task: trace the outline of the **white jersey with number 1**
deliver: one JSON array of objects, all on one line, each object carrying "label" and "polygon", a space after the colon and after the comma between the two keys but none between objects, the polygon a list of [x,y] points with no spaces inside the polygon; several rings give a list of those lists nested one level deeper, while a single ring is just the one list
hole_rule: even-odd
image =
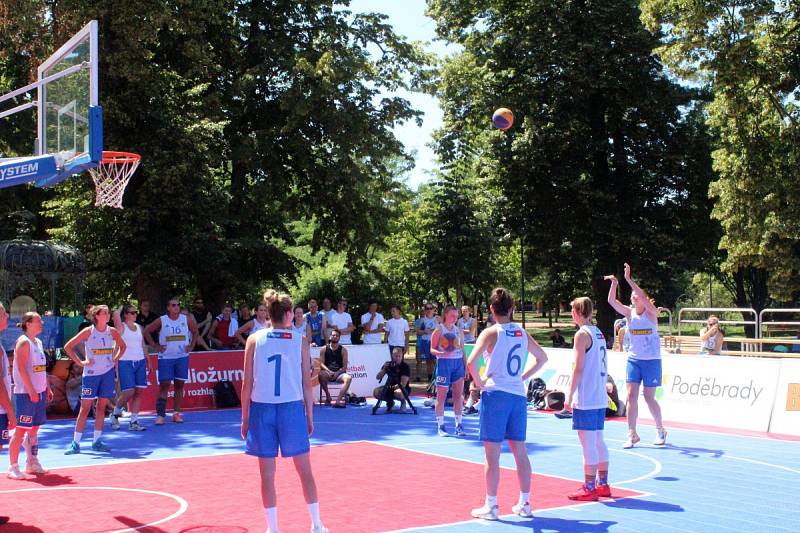
[{"label": "white jersey with number 1", "polygon": [[284,329],[266,328],[256,332],[250,336],[256,339],[253,366],[253,385],[251,397],[253,402],[266,403],[282,403],[303,400],[303,384],[301,363],[303,335],[292,329]]},{"label": "white jersey with number 1", "polygon": [[107,325],[104,331],[99,331],[95,326],[91,326],[91,330],[85,343],[86,360],[94,363],[83,368],[84,375],[91,376],[96,376],[103,375],[114,367],[113,357],[114,341],[111,332],[111,328]]},{"label": "white jersey with number 1", "polygon": [[492,391],[497,390],[526,397],[526,391],[522,376],[524,363],[527,355],[528,339],[527,334],[517,325],[513,323],[493,325],[497,333],[497,338],[491,354],[484,354],[486,365],[485,375],[486,381],[486,390]]}]

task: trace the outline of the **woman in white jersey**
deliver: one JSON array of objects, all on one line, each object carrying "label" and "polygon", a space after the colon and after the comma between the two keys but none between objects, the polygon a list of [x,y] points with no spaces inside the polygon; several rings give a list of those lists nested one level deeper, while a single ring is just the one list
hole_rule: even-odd
[{"label": "woman in white jersey", "polygon": [[[486,458],[485,472],[486,494],[484,506],[471,511],[472,517],[490,520],[498,520],[498,508],[497,497],[500,474],[499,461],[502,441],[507,439],[515,460],[520,487],[520,496],[517,504],[512,507],[512,512],[526,518],[532,517],[530,502],[531,467],[525,443],[527,428],[527,403],[525,382],[547,362],[547,355],[531,336],[518,325],[511,322],[513,298],[505,288],[495,288],[489,298],[490,312],[495,318],[496,324],[482,331],[468,360],[469,371],[481,391],[480,438],[484,446]],[[479,365],[482,356],[485,362],[485,372],[481,375]]]},{"label": "woman in white jersey", "polygon": [[[9,432],[15,428],[16,424],[16,418],[13,401],[13,395],[11,373],[11,368],[7,354],[0,342],[0,451],[9,441]],[[0,302],[0,333],[7,329],[9,316],[4,306]]]},{"label": "woman in white jersey", "polygon": [[311,339],[311,329],[305,320],[305,316],[303,307],[299,305],[294,307],[293,312],[292,329],[308,339]]},{"label": "woman in white jersey", "polygon": [[[157,349],[158,353],[158,370],[159,394],[156,403],[156,409],[157,415],[155,425],[164,425],[166,418],[166,411],[167,401],[170,385],[174,386],[173,406],[174,410],[172,420],[176,423],[182,423],[183,419],[181,411],[184,385],[188,379],[189,371],[189,356],[195,346],[196,341],[199,336],[195,319],[191,314],[187,315],[180,314],[180,302],[175,298],[171,298],[167,305],[167,313],[161,316],[147,326],[143,333],[147,344]],[[154,341],[152,335],[158,329],[158,344]]]},{"label": "woman in white jersey", "polygon": [[607,376],[607,358],[605,337],[599,329],[592,324],[593,302],[587,297],[573,299],[571,315],[578,328],[573,341],[575,357],[569,392],[565,404],[566,409],[572,411],[573,430],[576,430],[582,447],[585,482],[576,492],[568,495],[568,499],[580,501],[596,501],[600,497],[612,497],[608,480],[609,453],[603,437],[605,414],[608,403],[606,388]]},{"label": "woman in white jersey", "polygon": [[19,471],[18,461],[23,439],[27,436],[27,444],[26,473],[43,474],[47,472],[38,461],[38,429],[46,420],[46,405],[52,398],[52,392],[49,388],[46,370],[46,359],[41,341],[37,337],[43,330],[42,318],[36,312],[28,312],[23,315],[21,322],[18,326],[23,332],[16,342],[14,353],[13,378],[14,386],[14,398],[16,417],[16,428],[9,445],[9,453],[10,467],[7,476],[12,479],[25,479],[25,475]]},{"label": "woman in white jersey", "polygon": [[313,432],[313,395],[311,387],[311,367],[309,338],[292,329],[293,313],[292,299],[287,295],[279,295],[270,290],[265,296],[265,302],[268,306],[272,327],[257,332],[247,339],[244,361],[244,375],[241,398],[242,408],[241,436],[246,442],[246,453],[259,458],[262,503],[268,524],[267,533],[278,533],[275,482],[276,460],[279,449],[283,457],[291,457],[300,478],[304,495],[312,521],[311,533],[325,533],[329,531],[321,524],[316,486],[311,467],[309,435]]},{"label": "woman in white jersey", "polygon": [[[82,330],[66,343],[64,350],[74,363],[83,366],[83,374],[81,386],[81,400],[80,409],[77,419],[73,439],[65,455],[80,454],[80,443],[87,419],[95,399],[97,400],[92,448],[94,451],[109,452],[110,448],[103,443],[101,439],[105,417],[106,402],[115,396],[115,364],[126,350],[126,344],[117,330],[109,326],[110,315],[108,307],[104,305],[97,305],[92,307],[89,314],[93,325]],[[83,341],[86,358],[82,360],[75,354],[75,348]]]},{"label": "woman in white jersey", "polygon": [[631,288],[631,306],[624,305],[617,298],[618,281],[615,276],[610,275],[603,278],[611,281],[607,302],[619,313],[626,317],[627,329],[626,335],[629,339],[629,345],[626,382],[628,394],[627,405],[628,436],[622,448],[631,448],[641,440],[636,431],[640,383],[644,386],[644,397],[657,428],[657,434],[653,444],[658,445],[665,445],[667,433],[663,427],[660,407],[655,397],[657,387],[661,386],[662,376],[660,341],[657,329],[657,308],[645,293],[631,277],[631,266],[625,262],[624,269],[624,276]]},{"label": "woman in white jersey", "polygon": [[265,329],[271,326],[268,316],[268,311],[266,305],[262,303],[258,305],[255,318],[247,322],[238,329],[235,335],[238,341],[244,346],[246,343],[246,337],[261,329]]},{"label": "woman in white jersey", "polygon": [[431,338],[430,353],[436,357],[436,415],[437,429],[439,436],[448,436],[444,423],[444,411],[448,390],[452,387],[453,404],[455,419],[455,436],[461,436],[465,435],[462,422],[463,396],[463,390],[466,367],[465,357],[463,349],[464,337],[462,330],[456,325],[458,314],[456,307],[448,304],[444,309],[442,318],[443,322],[435,327]]},{"label": "woman in white jersey", "polygon": [[[117,366],[117,371],[120,393],[111,416],[113,429],[119,429],[119,417],[121,413],[121,406],[131,400],[131,416],[129,426],[129,431],[142,431],[146,429],[139,421],[139,415],[141,400],[141,392],[147,388],[148,359],[146,355],[146,346],[141,328],[135,321],[137,314],[137,308],[132,305],[124,305],[121,309],[114,312],[113,318],[115,327],[122,337],[126,344],[126,349]],[[150,372],[155,376],[156,369],[152,368]]]},{"label": "woman in white jersey", "polygon": [[714,315],[710,315],[704,328],[700,331],[701,349],[699,355],[720,355],[724,339],[724,334],[720,327],[719,318]]}]

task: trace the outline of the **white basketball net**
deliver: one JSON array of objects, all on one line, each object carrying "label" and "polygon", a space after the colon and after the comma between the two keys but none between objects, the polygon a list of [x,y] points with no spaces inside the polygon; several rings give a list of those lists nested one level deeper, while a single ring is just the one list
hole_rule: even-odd
[{"label": "white basketball net", "polygon": [[140,155],[124,152],[109,152],[105,151],[100,165],[89,170],[95,185],[96,193],[95,206],[107,206],[121,209],[124,191],[131,177],[141,162]]}]

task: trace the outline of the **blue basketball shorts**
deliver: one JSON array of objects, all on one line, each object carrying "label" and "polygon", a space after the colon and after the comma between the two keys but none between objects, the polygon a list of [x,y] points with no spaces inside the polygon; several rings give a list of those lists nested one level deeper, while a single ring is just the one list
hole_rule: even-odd
[{"label": "blue basketball shorts", "polygon": [[526,438],[527,426],[527,402],[525,396],[494,390],[496,391],[483,391],[481,395],[480,424],[479,437],[481,441],[498,442],[505,440],[519,441],[524,442]]},{"label": "blue basketball shorts", "polygon": [[291,457],[310,452],[310,444],[307,427],[304,404],[302,400],[289,402],[273,404],[269,403],[251,402],[248,431],[246,437],[246,454],[266,458],[277,458],[279,448],[282,457]]},{"label": "blue basketball shorts", "polygon": [[115,395],[115,373],[113,368],[100,375],[83,375],[81,386],[81,400],[101,398],[113,398]]},{"label": "blue basketball shorts", "polygon": [[643,383],[644,387],[659,387],[662,383],[662,364],[661,359],[642,360],[629,357],[627,363],[627,367],[626,371],[627,375],[626,380],[627,383]]},{"label": "blue basketball shorts", "polygon": [[434,359],[434,356],[430,353],[430,349],[431,345],[430,339],[425,339],[419,338],[417,341],[417,358],[425,361]]},{"label": "blue basketball shorts", "polygon": [[43,425],[46,420],[47,391],[39,392],[39,401],[34,403],[30,399],[28,393],[14,393],[15,408],[17,419],[17,426],[24,428],[31,428],[37,426]]},{"label": "blue basketball shorts", "polygon": [[121,391],[130,390],[136,388],[147,388],[147,362],[145,358],[137,361],[119,360],[117,371]]},{"label": "blue basketball shorts", "polygon": [[181,357],[169,359],[161,358],[158,359],[158,382],[175,381],[184,381],[188,380],[189,360],[189,355]]},{"label": "blue basketball shorts", "polygon": [[606,408],[604,408],[586,410],[580,409],[573,409],[572,426],[573,430],[599,431],[604,429],[605,415]]},{"label": "blue basketball shorts", "polygon": [[0,415],[0,446],[9,444],[8,418],[8,416],[5,412]]},{"label": "blue basketball shorts", "polygon": [[445,359],[439,358],[437,359],[436,374],[436,386],[448,387],[459,380],[465,378],[465,372],[464,363],[462,358],[454,359]]}]

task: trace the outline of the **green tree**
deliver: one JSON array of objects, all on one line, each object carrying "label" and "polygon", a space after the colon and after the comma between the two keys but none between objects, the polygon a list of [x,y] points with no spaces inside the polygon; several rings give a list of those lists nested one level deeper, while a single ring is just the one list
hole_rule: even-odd
[{"label": "green tree", "polygon": [[711,186],[710,193],[715,200],[713,217],[721,223],[723,232],[718,246],[725,252],[722,271],[729,276],[726,284],[732,289],[738,306],[760,309],[767,305],[769,296],[781,302],[796,300],[800,286],[800,181],[797,170],[800,159],[800,109],[797,105],[800,83],[800,20],[800,3],[789,0],[769,2],[759,0],[689,3],[672,0],[644,0],[642,18],[653,31],[664,31],[659,54],[676,73],[694,82],[708,86],[713,94],[713,102],[708,107],[708,123],[716,131],[718,140],[713,153],[714,168],[720,176]]},{"label": "green tree", "polygon": [[[494,199],[499,225],[512,235],[523,236],[531,274],[549,273],[554,292],[562,297],[579,292],[592,292],[598,304],[598,324],[609,333],[615,313],[605,302],[608,284],[602,281],[602,274],[620,273],[624,260],[633,263],[636,276],[663,303],[675,297],[677,273],[696,266],[709,248],[707,185],[712,175],[707,153],[708,132],[698,120],[700,93],[672,82],[651,52],[660,41],[639,22],[638,1],[596,3],[531,0],[517,2],[430,0],[428,13],[435,18],[440,36],[461,45],[465,51],[444,65],[439,93],[445,109],[445,128],[452,134],[454,145],[480,143],[479,139],[490,135],[499,197]],[[491,110],[501,106],[512,108],[517,121],[509,132],[488,132]]]}]

